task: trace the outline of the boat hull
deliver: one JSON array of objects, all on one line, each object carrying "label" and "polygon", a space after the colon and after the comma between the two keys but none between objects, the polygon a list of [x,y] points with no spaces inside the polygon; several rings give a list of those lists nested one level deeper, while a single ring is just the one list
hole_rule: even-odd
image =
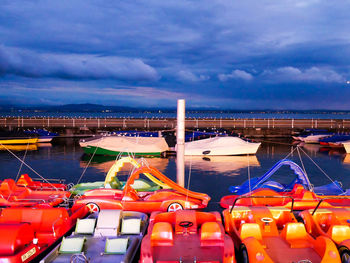
[{"label": "boat hull", "polygon": [[199,140],[185,143],[185,155],[190,156],[228,156],[239,155],[256,154],[257,151],[261,143],[254,143],[245,141],[237,137],[232,137],[226,136],[228,137],[217,137]]},{"label": "boat hull", "polygon": [[[129,152],[124,152],[111,150],[99,147],[91,146],[85,146],[87,147],[82,147],[84,152],[84,153],[88,154],[105,155],[117,156],[120,155],[128,155],[131,153]],[[162,156],[162,152],[133,152],[133,155],[140,156]]]},{"label": "boat hull", "polygon": [[23,144],[34,144],[38,142],[38,138],[19,138],[13,139],[10,138],[6,139],[0,139],[0,144],[6,145]]}]

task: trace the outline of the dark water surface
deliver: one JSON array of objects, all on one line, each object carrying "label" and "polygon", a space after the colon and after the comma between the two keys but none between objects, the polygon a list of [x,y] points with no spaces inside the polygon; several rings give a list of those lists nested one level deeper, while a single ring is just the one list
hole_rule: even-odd
[{"label": "dark water surface", "polygon": [[[294,149],[288,140],[274,143],[264,141],[255,156],[200,157],[185,157],[185,184],[192,190],[209,194],[212,199],[207,210],[221,210],[218,203],[221,197],[229,194],[228,186],[240,184],[248,178],[248,173],[252,177],[261,176],[279,160],[287,156]],[[81,182],[94,181],[102,181],[114,161],[114,157],[96,156],[92,159],[89,166],[87,166],[91,158],[83,154],[77,140],[71,139],[59,139],[50,144],[44,144],[38,147],[34,146],[25,151],[26,145],[22,151],[12,151],[22,160],[26,152],[25,162],[34,169],[37,173],[46,178],[63,178],[68,183],[77,183],[82,175]],[[344,150],[328,150],[317,145],[306,145],[301,148],[317,163],[328,176],[343,183],[344,188],[350,188],[350,155],[346,154]],[[0,179],[11,178],[15,179],[22,163],[6,150],[0,150]],[[146,158],[147,162],[158,169],[176,182],[176,157],[168,158]],[[330,181],[312,162],[309,158],[302,154],[302,160],[312,184],[317,185],[329,183]],[[293,174],[288,168],[283,168],[273,179],[278,178],[281,183],[290,181]],[[19,174],[27,173],[34,178],[39,176],[23,165]],[[301,165],[297,151],[294,151],[289,158]],[[125,180],[131,168],[126,166],[121,175],[121,180]]]}]

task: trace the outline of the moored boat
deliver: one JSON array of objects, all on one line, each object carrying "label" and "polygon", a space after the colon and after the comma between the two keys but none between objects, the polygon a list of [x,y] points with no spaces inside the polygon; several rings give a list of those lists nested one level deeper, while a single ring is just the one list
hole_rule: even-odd
[{"label": "moored boat", "polygon": [[[86,191],[83,195],[75,200],[75,205],[78,206],[86,205],[93,211],[100,211],[100,209],[119,209],[149,213],[156,211],[173,211],[185,209],[201,209],[207,207],[210,198],[207,194],[195,192],[189,190],[177,184],[153,167],[147,166],[143,166],[130,175],[123,189],[109,189],[105,188]],[[158,180],[158,184],[163,185],[162,187],[167,189],[162,189],[152,192],[137,192],[132,186],[137,179],[144,174],[148,174],[153,176],[154,180]],[[145,181],[148,176],[147,175],[144,177]]]},{"label": "moored boat", "polygon": [[116,136],[102,136],[102,137],[90,139],[84,139],[79,142],[80,145],[83,149],[86,154],[109,155],[127,155],[131,154],[139,156],[161,156],[165,152],[169,150],[168,145],[163,137],[138,137]]},{"label": "moored boat", "polygon": [[[342,189],[341,183],[337,181],[333,181],[329,184],[320,186],[313,186],[310,181],[306,173],[302,169],[302,168],[292,161],[287,159],[282,159],[275,164],[270,170],[263,175],[259,177],[253,177],[246,181],[242,184],[238,186],[230,186],[229,188],[230,192],[239,195],[246,194],[254,190],[266,188],[271,189],[277,192],[286,192],[291,191],[296,184],[300,184],[306,189],[315,193],[319,195],[350,195],[350,190],[346,190]],[[291,179],[289,183],[285,184],[280,183],[276,181],[273,181],[270,179],[280,168],[287,166],[294,172],[294,176]]]},{"label": "moored boat", "polygon": [[57,188],[38,189],[35,187],[32,188],[21,185],[17,185],[13,179],[6,179],[1,182],[0,187],[0,196],[1,194],[0,202],[0,206],[33,206],[37,204],[44,203],[48,204],[51,206],[55,206],[67,200],[70,195],[68,191],[61,190]]},{"label": "moored boat", "polygon": [[6,208],[2,209],[0,219],[0,262],[16,263],[23,262],[31,262],[43,253],[46,249],[52,245],[73,228],[78,218],[82,218],[86,216],[88,212],[87,207],[82,207],[76,210],[63,208],[41,207],[26,208],[22,207],[20,208]]},{"label": "moored boat", "polygon": [[326,199],[321,199],[318,205],[314,209],[306,210],[300,213],[301,218],[302,218],[308,233],[315,237],[322,236],[332,239],[337,246],[342,260],[342,262],[349,262],[350,258],[350,210],[346,208],[333,208],[319,209],[320,204]]},{"label": "moored boat", "polygon": [[185,143],[185,155],[199,155],[203,156],[224,155],[238,155],[255,154],[257,151],[261,143],[255,143],[244,140],[238,137],[225,136],[221,137],[216,137],[198,140]]},{"label": "moored boat", "polygon": [[233,243],[231,238],[226,234],[222,225],[221,217],[218,212],[199,212],[191,210],[162,213],[153,213],[150,219],[150,223],[148,229],[148,233],[142,241],[140,256],[140,262],[146,263],[157,262],[218,262],[231,263],[235,262],[235,256]]},{"label": "moored boat", "polygon": [[346,141],[348,142],[344,142],[342,143],[345,149],[346,153],[348,153],[349,155],[350,151],[350,141]]},{"label": "moored boat", "polygon": [[243,262],[264,262],[268,263],[277,262],[340,262],[340,257],[336,247],[332,240],[326,237],[313,238],[309,233],[307,233],[303,224],[298,222],[293,214],[293,210],[279,207],[235,207],[234,204],[231,208],[223,211],[226,232],[231,236],[237,249],[239,248],[240,255]]},{"label": "moored boat", "polygon": [[136,212],[116,210],[104,210],[97,213],[92,213],[88,218],[78,220],[74,233],[70,236],[63,238],[62,242],[55,247],[47,256],[40,261],[42,263],[57,262],[55,263],[76,262],[133,262],[135,256],[147,227],[148,219],[147,215],[142,213]]},{"label": "moored boat", "polygon": [[24,131],[26,134],[31,135],[38,137],[38,142],[40,143],[51,142],[53,138],[58,136],[60,134],[52,132],[42,129],[32,129],[34,130],[30,130]]},{"label": "moored boat", "polygon": [[[81,183],[73,186],[69,191],[74,195],[83,195],[86,191],[94,189],[110,188],[115,189],[123,189],[126,183],[125,181],[119,181],[117,175],[122,168],[125,164],[131,164],[133,168],[138,168],[142,166],[133,158],[131,157],[122,157],[114,162],[114,163],[110,168],[106,176],[105,181],[101,181]],[[155,191],[160,189],[163,187],[158,184],[156,180],[154,183],[152,175],[146,174],[149,180],[136,179],[132,187],[137,191]]]}]

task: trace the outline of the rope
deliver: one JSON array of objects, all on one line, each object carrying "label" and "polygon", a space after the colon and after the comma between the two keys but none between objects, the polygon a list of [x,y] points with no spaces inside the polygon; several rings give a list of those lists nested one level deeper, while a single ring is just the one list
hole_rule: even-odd
[{"label": "rope", "polygon": [[[249,156],[247,153],[247,164],[248,162],[247,171],[248,175],[249,189],[250,197],[252,193],[251,189],[251,185],[250,172],[250,167]],[[250,199],[251,203],[251,207],[252,205],[252,199]]]},{"label": "rope", "polygon": [[6,146],[1,143],[0,144],[3,147],[12,155],[28,168],[34,173],[38,176],[44,181],[51,185],[57,192],[59,190],[50,182],[42,176],[37,172],[34,169],[21,159],[9,149]]},{"label": "rope", "polygon": [[192,167],[192,154],[190,157],[190,161],[189,174],[187,186],[187,188],[185,204],[187,203],[188,199],[189,188],[191,175]]},{"label": "rope", "polygon": [[329,175],[318,165],[314,161],[302,148],[301,150],[312,162],[329,180],[339,189],[344,193],[343,189],[336,184],[335,181],[333,181]]},{"label": "rope", "polygon": [[[15,182],[17,182],[19,176],[23,165],[22,161],[16,177]],[[29,145],[29,144],[28,142],[26,149],[26,150],[23,157],[23,162],[25,160]]]},{"label": "rope", "polygon": [[81,175],[76,184],[76,185],[79,184],[82,178],[90,164],[98,148],[99,147],[96,147],[93,154],[90,159],[88,163],[85,167]]},{"label": "rope", "polygon": [[[16,177],[15,182],[17,182],[18,178],[22,168],[23,164],[22,161]],[[29,144],[28,142],[26,149],[23,159],[23,161],[25,160]],[[12,190],[14,189],[12,189],[7,199],[7,201],[9,200],[12,195],[13,191]]]}]

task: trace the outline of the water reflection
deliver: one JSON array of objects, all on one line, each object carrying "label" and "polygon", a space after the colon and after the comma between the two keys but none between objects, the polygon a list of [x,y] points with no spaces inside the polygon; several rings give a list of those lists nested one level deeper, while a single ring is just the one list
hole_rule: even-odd
[{"label": "water reflection", "polygon": [[37,144],[25,144],[21,145],[0,145],[0,150],[3,151],[11,150],[12,151],[34,151],[38,149],[38,148]]},{"label": "water reflection", "polygon": [[185,163],[186,169],[193,169],[205,171],[210,171],[224,174],[225,175],[236,175],[240,174],[240,170],[249,167],[247,166],[254,167],[259,167],[260,163],[255,155],[250,155],[246,156],[209,156],[205,157],[197,156],[185,156]]},{"label": "water reflection", "polygon": [[[84,154],[81,159],[80,164],[80,168],[85,168],[88,164],[90,161],[89,167],[93,167],[95,168],[100,172],[106,174],[114,163],[115,163],[116,157],[114,156],[94,156],[91,160],[91,156],[87,155]],[[137,158],[138,161],[149,165],[154,167],[164,173],[167,168],[169,161],[169,159],[165,158],[142,158],[142,162],[141,158]],[[133,166],[129,164],[127,164],[122,167],[121,172],[130,172],[133,168]]]}]

